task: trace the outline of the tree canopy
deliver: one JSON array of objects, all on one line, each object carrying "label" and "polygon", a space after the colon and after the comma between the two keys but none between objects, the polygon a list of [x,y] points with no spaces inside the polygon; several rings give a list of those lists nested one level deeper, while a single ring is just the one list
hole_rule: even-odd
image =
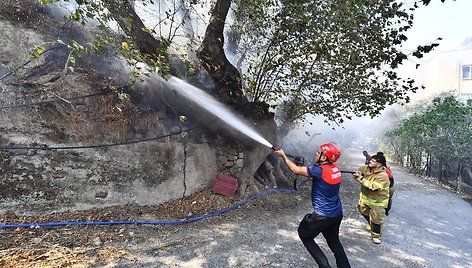
[{"label": "tree canopy", "polygon": [[[340,123],[354,115],[365,115],[376,116],[386,105],[402,101],[408,101],[407,93],[416,90],[413,79],[399,77],[396,71],[399,65],[410,58],[421,57],[439,44],[433,43],[417,47],[415,51],[404,51],[401,46],[407,39],[405,32],[412,28],[414,11],[422,4],[427,5],[430,1],[423,0],[405,4],[401,1],[393,0],[368,1],[364,0],[317,0],[313,1],[229,0],[206,1],[202,0],[159,1],[145,0],[106,0],[102,1],[76,0],[74,8],[68,18],[85,24],[92,20],[98,23],[95,40],[87,45],[94,50],[109,46],[117,47],[130,64],[142,69],[138,62],[145,62],[151,71],[165,77],[171,73],[169,54],[179,55],[188,65],[188,76],[194,72],[192,65],[200,61],[214,81],[221,98],[231,96],[227,101],[239,106],[245,97],[248,101],[269,103],[273,108],[285,111],[280,116],[281,121],[291,123],[307,114],[322,115],[330,120]],[[109,29],[113,22],[117,24],[123,36],[117,43],[109,36]],[[37,0],[43,4],[53,3],[59,0]],[[202,26],[206,29],[205,36],[198,35]],[[151,7],[154,13],[141,11],[147,7]],[[141,74],[137,71],[131,73],[138,78]],[[210,12],[211,18],[205,18],[205,12]]]},{"label": "tree canopy", "polygon": [[[401,63],[411,57],[421,57],[439,44],[433,43],[418,47],[416,51],[407,52],[400,47],[407,38],[405,34],[413,25],[413,11],[419,6],[415,4],[408,7],[396,1],[343,1],[283,1],[283,5],[271,17],[273,27],[269,28],[263,23],[258,24],[262,27],[250,32],[246,31],[256,50],[245,75],[246,89],[253,100],[261,99],[286,108],[290,113],[286,115],[288,121],[296,120],[306,114],[321,114],[333,121],[342,122],[344,117],[367,115],[375,116],[387,105],[403,100],[408,101],[407,93],[417,89],[412,79],[398,77],[396,70]],[[268,28],[273,30],[268,35]]]}]

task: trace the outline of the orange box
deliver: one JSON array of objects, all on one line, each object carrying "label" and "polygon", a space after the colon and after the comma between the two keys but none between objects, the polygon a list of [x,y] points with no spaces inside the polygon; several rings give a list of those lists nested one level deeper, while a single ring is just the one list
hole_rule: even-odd
[{"label": "orange box", "polygon": [[238,181],[236,178],[226,175],[220,173],[215,175],[215,177],[213,185],[213,192],[217,194],[219,194],[230,197],[234,195],[238,187]]}]

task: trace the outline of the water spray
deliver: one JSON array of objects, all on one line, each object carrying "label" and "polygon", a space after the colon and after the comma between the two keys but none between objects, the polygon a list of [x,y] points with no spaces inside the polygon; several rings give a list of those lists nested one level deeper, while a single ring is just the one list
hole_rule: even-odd
[{"label": "water spray", "polygon": [[[258,133],[246,122],[241,118],[235,114],[223,104],[202,90],[176,77],[171,77],[167,82],[167,84],[182,96],[195,103],[204,109],[213,114],[241,133],[275,151],[281,148],[273,145]],[[294,163],[299,166],[303,166],[305,164],[305,160],[302,156],[298,156],[290,154],[286,154],[287,157],[294,159]],[[353,171],[340,171],[343,173],[348,173],[353,174]],[[315,134],[319,135],[320,133]]]},{"label": "water spray", "polygon": [[274,146],[258,133],[242,118],[233,113],[230,109],[210,95],[202,90],[176,77],[171,77],[166,83],[179,94],[184,97],[200,106],[202,108],[216,116],[231,127],[252,139],[270,148]]}]

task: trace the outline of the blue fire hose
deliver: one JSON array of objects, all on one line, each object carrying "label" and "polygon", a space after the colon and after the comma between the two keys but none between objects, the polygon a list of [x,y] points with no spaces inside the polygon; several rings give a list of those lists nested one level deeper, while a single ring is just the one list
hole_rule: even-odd
[{"label": "blue fire hose", "polygon": [[58,222],[36,223],[10,224],[4,224],[0,225],[0,229],[15,228],[24,228],[47,227],[51,227],[77,225],[168,225],[189,223],[213,217],[227,212],[235,209],[246,203],[259,197],[267,194],[276,192],[287,193],[298,193],[298,190],[288,189],[270,189],[263,192],[257,194],[234,205],[230,207],[208,215],[193,218],[174,221],[124,221],[102,222]]}]

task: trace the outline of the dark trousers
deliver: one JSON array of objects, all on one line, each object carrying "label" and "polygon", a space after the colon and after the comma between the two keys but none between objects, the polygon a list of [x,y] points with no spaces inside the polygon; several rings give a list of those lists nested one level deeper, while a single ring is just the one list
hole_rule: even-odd
[{"label": "dark trousers", "polygon": [[304,245],[320,267],[331,267],[326,256],[322,251],[315,241],[315,237],[322,233],[329,247],[334,254],[336,261],[337,267],[342,268],[347,267],[351,267],[339,238],[339,229],[342,219],[342,215],[338,217],[322,217],[314,213],[310,214],[307,214],[300,223],[298,230],[299,236]]}]

